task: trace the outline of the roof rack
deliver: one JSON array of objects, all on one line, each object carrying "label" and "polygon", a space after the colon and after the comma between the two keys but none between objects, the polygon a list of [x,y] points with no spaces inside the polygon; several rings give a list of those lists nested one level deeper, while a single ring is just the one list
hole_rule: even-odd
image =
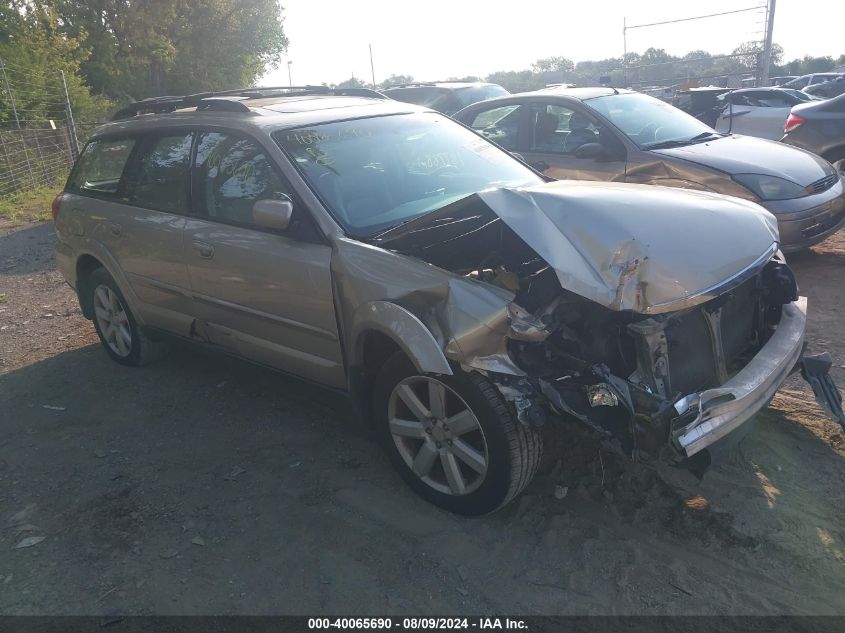
[{"label": "roof rack", "polygon": [[363,88],[331,88],[327,86],[306,86],[254,87],[212,92],[199,93],[181,96],[163,96],[149,98],[132,103],[118,110],[112,117],[112,122],[144,114],[166,113],[185,108],[194,107],[198,110],[209,110],[247,113],[251,111],[245,100],[279,97],[283,98],[310,95],[351,96],[382,99],[388,99],[386,95],[371,89]]},{"label": "roof rack", "polygon": [[406,83],[390,85],[386,89],[398,88],[415,87],[431,87],[436,85],[435,82],[409,82],[411,83]]}]

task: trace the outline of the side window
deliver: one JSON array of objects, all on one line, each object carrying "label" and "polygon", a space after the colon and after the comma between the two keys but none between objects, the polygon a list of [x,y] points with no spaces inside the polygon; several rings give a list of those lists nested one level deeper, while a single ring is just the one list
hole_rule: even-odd
[{"label": "side window", "polygon": [[795,104],[795,100],[790,96],[771,91],[768,91],[760,94],[758,103],[763,107],[782,108],[790,107]]},{"label": "side window", "polygon": [[570,121],[573,114],[572,110],[556,105],[551,105],[538,106],[534,114],[531,141],[531,151],[557,153],[565,153],[565,141],[570,132]]},{"label": "side window", "polygon": [[188,209],[188,164],[192,140],[192,133],[169,136],[154,136],[143,138],[127,179],[127,196],[130,203],[138,206],[161,211],[176,213],[186,213]]},{"label": "side window", "polygon": [[524,106],[513,104],[480,111],[470,123],[471,127],[491,141],[508,150],[516,150],[520,120]]},{"label": "side window", "polygon": [[291,188],[279,177],[262,147],[250,139],[225,133],[207,132],[201,134],[198,143],[195,167],[194,194],[198,210],[209,218],[249,226],[254,224],[252,212],[254,203],[259,200],[293,200]]},{"label": "side window", "polygon": [[71,174],[68,184],[68,190],[77,193],[87,193],[110,197],[117,197],[120,182],[127,161],[136,142],[131,139],[121,139],[119,140],[96,140],[87,144]]},{"label": "side window", "polygon": [[598,129],[587,116],[562,106],[551,104],[536,106],[532,127],[531,152],[554,153],[574,155],[577,150],[584,144],[601,142]]}]

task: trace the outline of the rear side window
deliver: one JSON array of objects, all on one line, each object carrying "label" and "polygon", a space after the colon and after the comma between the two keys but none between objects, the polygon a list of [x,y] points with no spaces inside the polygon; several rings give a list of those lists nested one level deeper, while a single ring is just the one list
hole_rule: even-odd
[{"label": "rear side window", "polygon": [[517,149],[518,134],[520,121],[524,106],[516,104],[496,107],[478,112],[470,122],[470,127],[492,141],[509,150]]},{"label": "rear side window", "polygon": [[89,143],[81,154],[68,182],[68,190],[77,193],[86,193],[109,197],[117,197],[119,186],[124,169],[135,144],[134,139],[122,139],[118,140],[96,140]]},{"label": "rear side window", "polygon": [[127,179],[127,196],[130,204],[156,210],[175,213],[188,213],[188,166],[193,134],[184,133],[180,135],[147,137],[143,139],[132,162]]}]

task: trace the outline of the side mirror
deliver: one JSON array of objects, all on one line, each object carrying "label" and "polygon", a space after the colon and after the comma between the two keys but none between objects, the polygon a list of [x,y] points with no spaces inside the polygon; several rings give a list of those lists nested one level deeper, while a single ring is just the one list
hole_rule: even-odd
[{"label": "side mirror", "polygon": [[577,148],[575,152],[575,157],[578,159],[597,159],[603,157],[605,153],[605,148],[600,143],[590,142],[591,143],[586,143]]},{"label": "side mirror", "polygon": [[509,153],[518,160],[523,163],[527,163],[527,162],[524,156],[518,152],[513,151]]},{"label": "side mirror", "polygon": [[282,200],[267,199],[256,201],[252,208],[252,217],[256,225],[266,228],[283,231],[287,229],[290,223],[293,213],[293,203],[289,200]]}]

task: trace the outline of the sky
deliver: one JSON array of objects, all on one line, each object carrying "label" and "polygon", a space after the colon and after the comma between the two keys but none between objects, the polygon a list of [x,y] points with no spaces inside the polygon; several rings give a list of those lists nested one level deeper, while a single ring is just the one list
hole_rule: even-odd
[{"label": "sky", "polygon": [[[423,0],[419,3],[402,0],[282,0],[285,33],[291,42],[277,69],[267,72],[260,85],[288,85],[288,67],[294,85],[336,83],[354,76],[371,82],[368,44],[372,44],[376,83],[380,83],[391,74],[409,74],[421,82],[469,75],[484,76],[498,70],[523,70],[540,57],[561,56],[577,61],[621,56],[623,49],[623,18],[631,26],[766,5],[766,0],[524,0]],[[649,28],[630,28],[627,33],[628,52],[641,52],[651,46],[679,55],[699,49],[725,54],[744,41],[762,39],[766,10],[756,10],[720,17]],[[841,27],[845,19],[845,5],[838,0],[779,0],[776,6],[773,40],[784,47],[787,61],[806,54],[840,56],[845,50]]]}]

